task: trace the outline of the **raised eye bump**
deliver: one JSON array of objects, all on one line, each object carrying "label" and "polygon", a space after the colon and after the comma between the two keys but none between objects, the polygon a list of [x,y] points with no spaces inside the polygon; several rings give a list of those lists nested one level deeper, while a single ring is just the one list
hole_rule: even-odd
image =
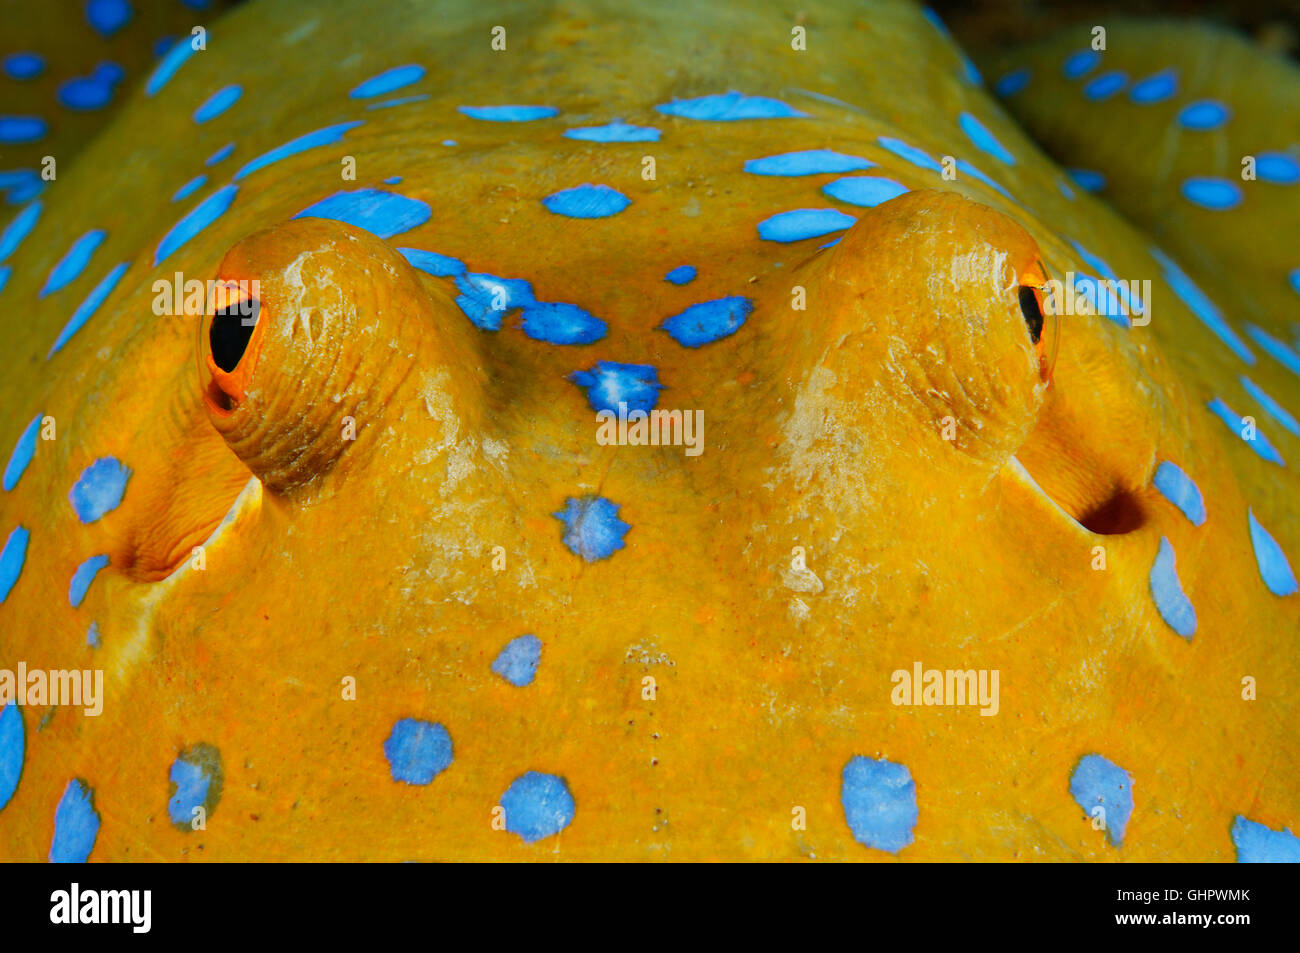
[{"label": "raised eye bump", "polygon": [[1028,285],[1020,285],[1018,295],[1021,311],[1030,334],[1031,342],[1037,345],[1041,338],[1044,325],[1044,318],[1038,298],[1038,289]]}]

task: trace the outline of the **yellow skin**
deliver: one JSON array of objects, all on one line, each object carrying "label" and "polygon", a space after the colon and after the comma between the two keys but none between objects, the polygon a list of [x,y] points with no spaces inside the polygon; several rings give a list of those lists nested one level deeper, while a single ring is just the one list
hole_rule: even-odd
[{"label": "yellow skin", "polygon": [[[1232,860],[1235,814],[1278,829],[1300,823],[1294,693],[1300,598],[1275,598],[1262,583],[1246,526],[1248,505],[1294,561],[1300,549],[1293,470],[1264,462],[1204,407],[1216,393],[1260,422],[1287,462],[1300,461],[1300,442],[1265,421],[1238,389],[1239,363],[1163,283],[1145,237],[1098,200],[1062,196],[1059,170],[961,74],[958,53],[909,5],[820,5],[807,16],[808,50],[790,50],[791,23],[779,4],[620,12],[621,3],[350,6],[340,3],[252,5],[236,10],[156,98],[133,100],[49,199],[44,227],[18,253],[3,312],[12,372],[0,381],[6,447],[37,411],[59,421],[16,489],[0,498],[0,531],[20,522],[33,530],[22,576],[0,609],[0,666],[104,668],[104,714],[25,712],[27,749],[21,783],[0,816],[0,858],[39,861],[50,851],[56,805],[73,776],[92,786],[101,823],[91,860],[416,859]],[[235,80],[252,99],[237,116],[241,160],[330,122],[366,118],[340,142],[271,165],[245,180],[231,210],[155,269],[152,251],[180,213],[159,194],[184,181],[234,128],[193,130],[189,105]],[[610,323],[599,343],[565,348],[529,339],[508,316],[496,334],[476,329],[454,304],[454,283],[411,269],[394,245],[455,255],[475,271],[530,280],[538,300],[572,302]],[[705,448],[598,446],[593,410],[567,375],[603,360],[654,364],[664,385],[659,407],[704,410]],[[1064,234],[1155,289],[1151,324],[1126,330],[1100,317],[1068,315],[1034,347],[1016,290],[1083,267]],[[154,317],[152,282],[175,272],[261,282],[259,323],[236,371],[214,374],[205,319]],[[855,754],[905,764],[917,789],[915,840],[896,854],[855,842],[841,806],[841,770]],[[871,209],[838,204],[815,190],[838,175],[778,179],[743,173],[744,160],[817,147],[866,157],[913,192]],[[90,271],[130,259],[130,272],[88,325],[46,365],[44,353],[95,277],[33,304],[43,278],[73,238],[96,224],[110,232]],[[388,242],[338,222],[290,217],[332,191],[379,184],[394,173],[434,217]],[[512,780],[530,769],[564,777],[577,809],[563,832],[531,843],[493,826],[493,810]],[[890,674],[919,660],[929,668],[999,670],[1000,709],[894,706]],[[1093,828],[1068,789],[1072,770],[1087,753],[1100,753],[1132,774],[1135,807],[1121,847]],[[202,832],[168,822],[168,769],[179,751],[202,741],[222,752],[224,789]],[[410,716],[447,726],[455,760],[426,787],[394,782],[382,749],[395,721]],[[566,548],[555,512],[586,493],[612,500],[631,529],[613,556],[589,563]],[[712,123],[662,116],[654,105],[731,89],[784,100],[810,118]],[[735,335],[689,350],[656,327],[688,305],[731,294],[751,297],[755,310]],[[759,241],[755,225],[780,210],[835,206],[859,219],[834,248]],[[79,524],[66,493],[89,461],[111,454],[134,469],[121,506],[96,524]],[[1161,536],[1169,539],[1199,626],[1188,642],[1161,620],[1147,580]],[[407,61],[426,64],[426,101],[369,113],[347,95],[362,80]],[[540,199],[585,181],[609,184],[633,202],[610,219],[576,220],[548,213]],[[969,175],[947,181],[880,148],[878,135],[972,161],[1018,197],[1012,202]],[[1159,460],[1178,463],[1200,486],[1210,518],[1197,528],[1150,486]],[[544,642],[536,680],[519,689],[489,670],[502,646],[525,632]],[[551,103],[561,117],[517,126],[470,120],[458,104]],[[663,130],[657,143],[582,143],[561,132],[618,119]],[[955,119],[972,111],[1018,159],[1004,167],[969,145]],[[1295,413],[1297,381],[1263,355],[1251,376]],[[72,570],[100,551],[112,557],[77,610],[65,598]],[[1101,536],[1081,526],[1117,498],[1137,528]],[[661,276],[681,262],[700,268],[695,282],[676,288]],[[197,569],[187,560],[228,512]],[[508,27],[508,53],[489,49],[496,24]],[[356,158],[357,182],[337,179],[343,155]],[[1258,698],[1242,700],[1242,677],[1258,680]],[[341,440],[343,416],[357,420],[356,440]],[[92,618],[104,644],[83,645]]]}]

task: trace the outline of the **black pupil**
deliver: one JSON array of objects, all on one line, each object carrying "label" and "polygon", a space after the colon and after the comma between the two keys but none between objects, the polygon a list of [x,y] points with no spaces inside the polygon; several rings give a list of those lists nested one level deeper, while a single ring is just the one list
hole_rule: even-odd
[{"label": "black pupil", "polygon": [[1019,302],[1023,317],[1030,332],[1032,342],[1036,345],[1039,341],[1042,333],[1044,321],[1037,299],[1034,288],[1030,286],[1019,286]]},{"label": "black pupil", "polygon": [[233,371],[243,356],[255,327],[260,309],[260,302],[256,299],[249,299],[215,311],[210,328],[210,345],[214,363],[225,372]]}]

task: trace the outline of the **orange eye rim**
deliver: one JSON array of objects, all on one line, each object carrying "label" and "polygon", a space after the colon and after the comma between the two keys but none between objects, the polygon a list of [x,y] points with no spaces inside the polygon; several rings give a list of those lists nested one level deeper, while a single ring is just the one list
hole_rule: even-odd
[{"label": "orange eye rim", "polygon": [[[200,380],[205,382],[202,388],[203,397],[210,412],[221,417],[229,417],[234,411],[235,407],[246,399],[246,388],[260,354],[265,303],[255,295],[248,282],[229,278],[218,280],[212,284],[209,304],[199,325],[196,352],[199,362]],[[213,354],[211,338],[212,326],[219,312],[235,309],[249,301],[256,302],[254,325],[246,345],[235,366],[229,371],[223,369],[217,364]]]}]

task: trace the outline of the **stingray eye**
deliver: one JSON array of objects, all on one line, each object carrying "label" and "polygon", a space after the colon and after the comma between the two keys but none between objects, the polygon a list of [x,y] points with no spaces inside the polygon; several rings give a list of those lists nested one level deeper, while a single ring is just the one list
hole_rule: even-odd
[{"label": "stingray eye", "polygon": [[1039,292],[1037,288],[1026,285],[1020,285],[1018,295],[1021,312],[1030,334],[1031,341],[1037,346],[1041,338],[1044,324],[1043,314],[1038,297]]},{"label": "stingray eye", "polygon": [[219,415],[228,413],[245,398],[245,389],[257,358],[262,303],[256,281],[219,280],[212,286],[209,316],[200,327],[199,357],[201,374],[208,380],[205,397],[210,409]]},{"label": "stingray eye", "polygon": [[1035,260],[1034,264],[1018,277],[1017,302],[1021,317],[1026,327],[1038,358],[1040,376],[1043,381],[1050,382],[1054,368],[1059,340],[1059,321],[1057,315],[1055,292],[1058,285],[1049,275],[1041,260]]},{"label": "stingray eye", "polygon": [[260,310],[260,300],[249,297],[237,303],[233,303],[216,309],[209,329],[209,343],[213,361],[219,369],[228,372],[234,371],[246,350],[255,328]]}]

